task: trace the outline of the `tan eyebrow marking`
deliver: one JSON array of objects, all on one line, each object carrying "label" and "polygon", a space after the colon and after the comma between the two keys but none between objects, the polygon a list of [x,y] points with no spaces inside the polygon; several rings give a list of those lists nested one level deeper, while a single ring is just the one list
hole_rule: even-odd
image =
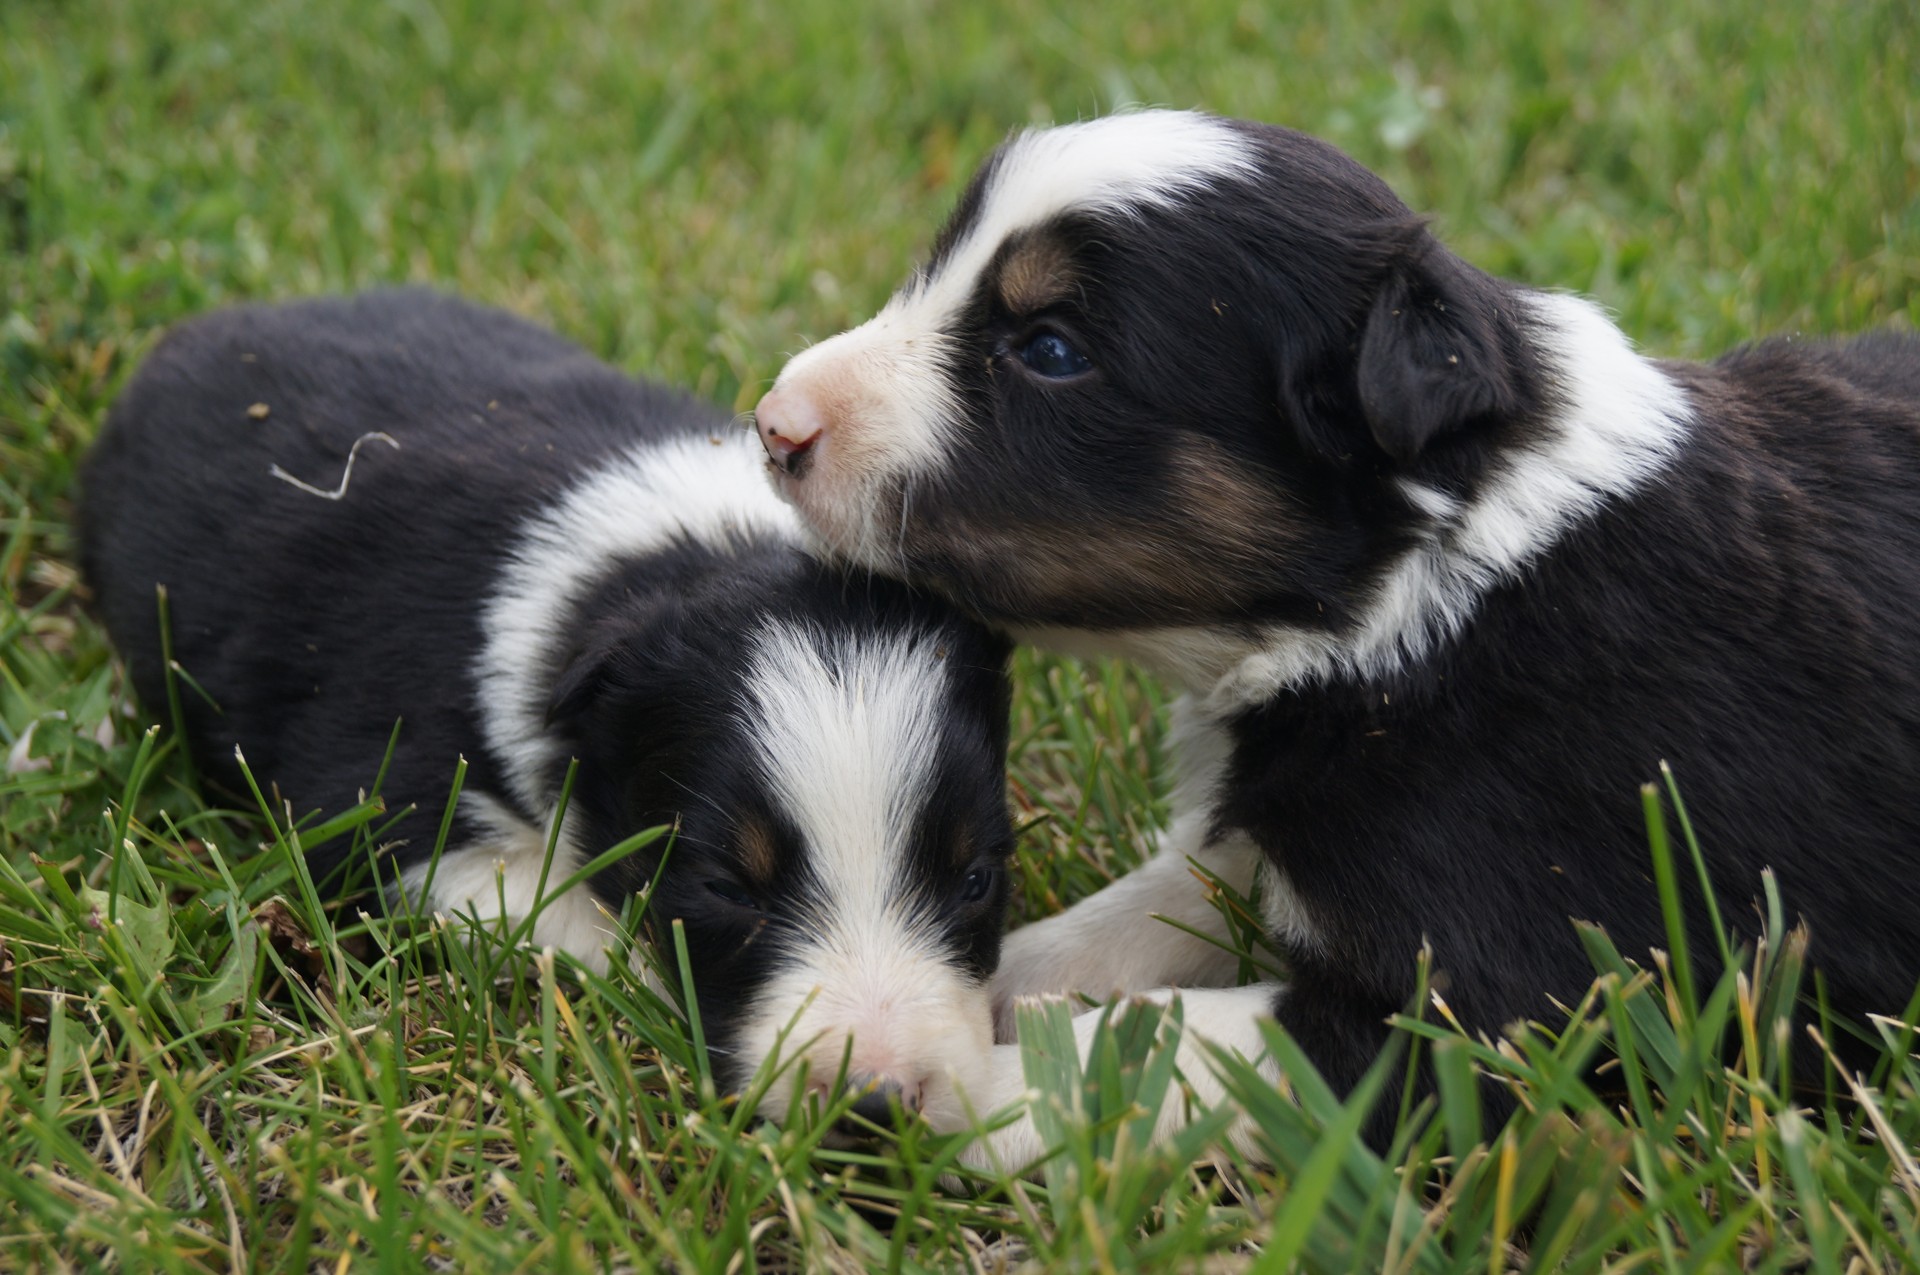
[{"label": "tan eyebrow marking", "polygon": [[1025,314],[1040,310],[1061,300],[1074,289],[1075,280],[1070,251],[1057,237],[1038,234],[1025,237],[1008,254],[1000,265],[997,283],[1002,302],[1012,313]]},{"label": "tan eyebrow marking", "polygon": [[763,885],[772,883],[778,864],[778,855],[771,829],[762,820],[750,819],[738,828],[737,846],[742,865],[755,883]]}]

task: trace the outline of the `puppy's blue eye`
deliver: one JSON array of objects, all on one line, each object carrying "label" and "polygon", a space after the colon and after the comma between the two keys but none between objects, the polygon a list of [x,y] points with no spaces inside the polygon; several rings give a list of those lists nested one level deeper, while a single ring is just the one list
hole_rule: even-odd
[{"label": "puppy's blue eye", "polygon": [[976,868],[968,873],[962,882],[960,896],[963,903],[971,904],[978,903],[986,899],[990,892],[995,879],[995,871],[990,868]]},{"label": "puppy's blue eye", "polygon": [[711,879],[705,883],[707,890],[721,900],[736,907],[758,910],[758,904],[751,894],[734,882],[724,879]]},{"label": "puppy's blue eye", "polygon": [[1026,366],[1041,376],[1057,379],[1071,377],[1087,371],[1091,368],[1090,360],[1062,337],[1052,332],[1040,332],[1019,349],[1019,357]]}]

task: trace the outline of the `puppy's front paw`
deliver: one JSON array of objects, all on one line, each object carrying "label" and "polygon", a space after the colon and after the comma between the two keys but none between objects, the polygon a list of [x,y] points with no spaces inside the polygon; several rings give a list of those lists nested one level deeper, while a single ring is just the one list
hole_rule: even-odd
[{"label": "puppy's front paw", "polygon": [[980,1054],[953,1065],[946,1079],[921,1113],[931,1127],[939,1133],[957,1133],[981,1129],[1002,1114],[1012,1112],[1006,1125],[972,1138],[960,1153],[960,1162],[979,1171],[1016,1175],[1031,1167],[1046,1151],[1026,1105],[1027,1093],[1021,1049],[1015,1045],[997,1045]]},{"label": "puppy's front paw", "polygon": [[1051,996],[1100,1001],[1126,988],[1116,980],[1114,962],[1082,940],[1086,938],[1070,913],[1032,923],[1011,933],[1004,942],[1000,964],[989,988],[996,1042],[1005,1044],[1016,1039],[1015,1006],[1021,1000]]},{"label": "puppy's front paw", "polygon": [[[1283,988],[1269,984],[1223,989],[1157,989],[1139,998],[1165,1007],[1178,1000],[1184,1010],[1178,1019],[1157,1014],[1153,1050],[1173,1048],[1180,1086],[1163,1094],[1145,1145],[1158,1145],[1201,1113],[1230,1101],[1228,1084],[1222,1079],[1215,1046],[1254,1064],[1264,1078],[1277,1086],[1280,1073],[1267,1051],[1262,1025],[1270,1020]],[[976,1127],[1020,1104],[1012,1120],[975,1138],[961,1152],[962,1163],[993,1174],[1022,1175],[1034,1173],[1051,1150],[1032,1117],[1020,1045],[996,1045],[981,1058],[959,1099],[965,1118],[934,1123],[945,1132]],[[1110,1011],[1103,1009],[1074,1015],[1070,1022],[1083,1076],[1100,1032],[1112,1021]],[[1252,1125],[1244,1113],[1236,1111],[1221,1133],[1247,1155],[1259,1154],[1251,1140]],[[1080,1110],[1078,1100],[1068,1097],[1068,1108]],[[1057,1074],[1055,1058],[1043,1074]],[[1109,1094],[1113,1101],[1132,1101]]]},{"label": "puppy's front paw", "polygon": [[[990,989],[997,1040],[1013,1039],[1013,1005],[1022,998],[1050,995],[1077,997],[1096,1003],[1164,987],[1220,987],[1233,985],[1240,966],[1209,888],[1198,878],[1186,854],[1170,848],[1063,913],[1015,930],[1006,940],[999,969]],[[1250,884],[1259,854],[1245,838],[1228,838],[1206,847],[1223,879]]]},{"label": "puppy's front paw", "polygon": [[1036,997],[1066,997],[1083,1007],[1171,986],[1212,987],[1231,985],[1239,968],[1232,950],[1185,931],[1143,909],[1128,916],[1104,915],[1084,906],[1015,930],[1006,940],[999,969],[989,986],[996,1040],[1004,1044],[1015,1039],[1014,1008],[1018,1001]]}]

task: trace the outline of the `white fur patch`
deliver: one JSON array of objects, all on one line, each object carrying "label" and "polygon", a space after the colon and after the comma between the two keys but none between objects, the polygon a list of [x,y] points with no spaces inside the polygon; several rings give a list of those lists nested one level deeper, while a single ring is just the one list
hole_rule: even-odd
[{"label": "white fur patch", "polygon": [[[1256,1063],[1264,1075],[1277,1086],[1282,1077],[1267,1051],[1260,1024],[1270,1020],[1284,990],[1277,984],[1256,984],[1232,989],[1161,989],[1140,998],[1166,1004],[1177,996],[1183,1005],[1184,1029],[1177,1047],[1176,1064],[1193,1097],[1190,1105],[1177,1090],[1169,1093],[1159,1112],[1150,1141],[1158,1143],[1185,1125],[1194,1114],[1220,1105],[1228,1096],[1201,1041],[1208,1042]],[[978,1081],[964,1090],[970,1117],[954,1123],[934,1122],[938,1132],[961,1131],[1020,1100],[1028,1094],[1018,1045],[995,1046],[989,1066]],[[1005,1127],[971,1142],[962,1152],[963,1161],[977,1167],[1011,1174],[1033,1164],[1048,1152],[1029,1116],[1024,1115]],[[1090,1010],[1074,1017],[1073,1025],[1084,1065],[1103,1010]],[[1244,1153],[1258,1155],[1252,1122],[1242,1114],[1228,1128],[1226,1137]]]},{"label": "white fur patch", "polygon": [[[834,1080],[851,1037],[848,1076],[891,1079],[928,1114],[951,1111],[954,1079],[985,1059],[992,1040],[986,990],[948,958],[925,901],[916,897],[907,875],[909,838],[928,795],[926,787],[937,748],[948,673],[933,636],[832,635],[775,624],[758,636],[749,678],[750,732],[758,743],[767,784],[802,839],[817,886],[818,905],[785,946],[783,967],[756,996],[740,1036],[748,1057],[768,1057],[786,1032],[785,1058],[804,1057],[810,1082],[821,1086]],[[789,1068],[762,1103],[768,1115],[784,1114],[796,1074]]]},{"label": "white fur patch", "polygon": [[806,537],[793,511],[768,488],[758,441],[745,431],[684,436],[643,444],[587,475],[554,504],[526,522],[483,615],[483,648],[477,664],[478,702],[486,742],[505,767],[509,786],[525,810],[548,810],[555,799],[548,776],[562,755],[545,722],[555,661],[576,604],[620,560],[664,548],[677,536],[720,543],[731,533],[763,531],[799,541]]},{"label": "white fur patch", "polygon": [[1339,634],[1277,626],[1253,637],[1223,630],[1170,628],[1092,634],[1033,628],[1020,636],[1067,651],[1092,651],[1129,657],[1201,696],[1208,714],[1223,715],[1295,687],[1337,676],[1376,677],[1418,660],[1462,630],[1489,589],[1514,578],[1573,527],[1611,499],[1629,494],[1661,472],[1680,450],[1693,413],[1682,388],[1633,347],[1595,303],[1564,293],[1522,293],[1535,312],[1542,356],[1555,378],[1564,405],[1536,444],[1509,452],[1474,500],[1464,504],[1428,487],[1402,482],[1402,493],[1432,521],[1425,535],[1390,572],[1352,631]]},{"label": "white fur patch", "polygon": [[1267,910],[1282,909],[1291,920],[1287,937],[1310,942],[1313,931],[1282,873],[1264,864],[1260,848],[1241,832],[1211,838],[1215,804],[1230,756],[1231,742],[1224,728],[1202,715],[1191,697],[1182,697],[1173,707],[1168,746],[1176,768],[1171,821],[1150,860],[1063,912],[1010,933],[991,989],[999,1038],[1010,1039],[1016,1001],[1034,996],[1077,995],[1101,1001],[1167,987],[1221,987],[1233,982],[1240,963],[1227,947],[1229,929],[1193,865],[1198,864],[1244,895],[1250,892],[1260,869]]},{"label": "white fur patch", "polygon": [[1263,858],[1259,864],[1260,903],[1268,935],[1296,949],[1312,950],[1321,949],[1320,934],[1304,901],[1293,889],[1285,871],[1272,858]]},{"label": "white fur patch", "polygon": [[[416,904],[447,914],[475,914],[484,921],[525,919],[534,905],[558,793],[548,776],[565,757],[545,724],[554,667],[574,605],[623,559],[665,548],[676,536],[721,543],[729,534],[762,531],[801,541],[806,536],[792,510],[769,490],[757,441],[745,431],[650,440],[585,475],[559,499],[525,522],[482,615],[483,643],[476,665],[477,706],[486,743],[503,764],[507,785],[523,808],[544,813],[538,827],[488,795],[473,791],[462,793],[463,811],[485,829],[477,841],[445,854],[433,872],[433,897]],[[618,930],[616,920],[597,896],[584,887],[562,894],[544,907],[530,935],[533,945],[561,947],[598,972],[607,969],[606,945]],[[546,878],[549,897],[585,862],[576,838],[563,825]],[[407,868],[402,879],[412,899],[427,880],[425,862]]]},{"label": "white fur patch", "polygon": [[1003,146],[978,213],[960,241],[927,274],[896,293],[882,312],[903,330],[939,337],[970,299],[991,260],[1009,237],[1069,212],[1086,211],[1124,215],[1137,208],[1168,205],[1224,179],[1257,175],[1253,151],[1247,140],[1224,120],[1192,112],[1143,111],[1021,133]]},{"label": "white fur patch", "polygon": [[810,476],[784,489],[845,553],[869,566],[885,567],[893,561],[890,529],[877,521],[877,498],[887,482],[937,469],[963,420],[946,375],[957,318],[977,289],[980,278],[1007,237],[1072,211],[1119,213],[1169,203],[1224,179],[1256,173],[1253,151],[1246,139],[1223,120],[1193,112],[1143,111],[1019,134],[1004,145],[973,222],[929,272],[900,289],[871,321],[799,352],[782,370],[775,389],[809,397],[828,420]]},{"label": "white fur patch", "polygon": [[[525,920],[541,897],[549,900],[535,921],[527,942],[536,948],[551,946],[570,953],[597,974],[607,971],[607,949],[619,933],[618,918],[585,886],[562,892],[561,886],[580,864],[565,828],[547,864],[548,831],[525,821],[491,796],[468,789],[460,797],[464,813],[483,828],[477,840],[443,854],[436,866],[422,859],[401,872],[401,883],[410,906],[420,911],[476,920],[489,927],[504,921],[508,930]],[[431,874],[431,898],[421,898]]]},{"label": "white fur patch", "polygon": [[1174,820],[1151,859],[1063,912],[1022,927],[1008,935],[991,989],[999,1038],[1010,1039],[1015,1003],[1035,996],[1070,995],[1100,1002],[1165,986],[1216,987],[1231,983],[1240,963],[1230,950],[1187,931],[1191,929],[1225,942],[1228,936],[1224,922],[1190,858],[1243,893],[1250,892],[1260,859],[1257,846],[1239,833],[1211,842],[1205,840],[1206,811],[1198,811]]}]

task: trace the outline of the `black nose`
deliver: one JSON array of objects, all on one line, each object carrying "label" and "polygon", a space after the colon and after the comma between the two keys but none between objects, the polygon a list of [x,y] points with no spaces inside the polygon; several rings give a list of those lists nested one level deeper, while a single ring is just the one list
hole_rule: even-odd
[{"label": "black nose", "polygon": [[847,1110],[847,1114],[871,1121],[883,1129],[891,1129],[893,1125],[893,1104],[898,1101],[901,1106],[906,1106],[906,1098],[900,1094],[899,1081],[868,1081],[864,1095],[860,1095]]},{"label": "black nose", "polygon": [[854,1100],[826,1136],[826,1145],[842,1149],[870,1144],[876,1135],[876,1130],[887,1131],[895,1128],[895,1109],[909,1116],[917,1114],[924,1099],[926,1080],[907,1086],[889,1077],[866,1074],[857,1074],[848,1078],[845,1092],[854,1094]]}]

